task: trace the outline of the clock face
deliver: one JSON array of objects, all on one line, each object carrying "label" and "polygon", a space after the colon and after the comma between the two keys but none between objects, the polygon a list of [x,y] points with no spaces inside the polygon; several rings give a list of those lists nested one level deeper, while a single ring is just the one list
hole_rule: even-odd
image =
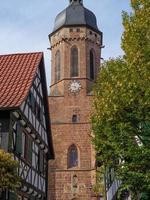
[{"label": "clock face", "polygon": [[69,90],[73,93],[79,92],[81,88],[81,83],[78,81],[75,80],[73,81],[69,84]]}]

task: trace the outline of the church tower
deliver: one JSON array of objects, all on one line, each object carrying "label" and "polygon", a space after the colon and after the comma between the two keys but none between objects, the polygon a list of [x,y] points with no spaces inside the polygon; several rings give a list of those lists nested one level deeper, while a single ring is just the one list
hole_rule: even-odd
[{"label": "church tower", "polygon": [[92,187],[95,183],[95,154],[91,140],[91,131],[90,116],[92,100],[92,86],[95,80],[100,67],[101,50],[102,42],[102,34],[98,29],[95,15],[89,10],[84,7],[82,0],[70,0],[67,8],[57,15],[53,31],[49,36],[51,47],[52,62],[50,94],[49,99],[49,105],[51,113],[51,126],[54,146],[55,160],[49,162],[49,200],[97,200],[92,190]]}]

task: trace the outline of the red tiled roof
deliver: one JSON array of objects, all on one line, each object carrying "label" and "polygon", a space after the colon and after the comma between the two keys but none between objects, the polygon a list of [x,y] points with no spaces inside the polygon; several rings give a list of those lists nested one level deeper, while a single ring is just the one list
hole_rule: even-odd
[{"label": "red tiled roof", "polygon": [[18,54],[4,55],[0,55],[0,109],[11,108],[17,107],[21,105],[21,104],[25,99],[28,93],[33,81],[35,74],[36,71],[39,65],[43,55],[44,54],[40,52],[38,53],[30,53]]}]

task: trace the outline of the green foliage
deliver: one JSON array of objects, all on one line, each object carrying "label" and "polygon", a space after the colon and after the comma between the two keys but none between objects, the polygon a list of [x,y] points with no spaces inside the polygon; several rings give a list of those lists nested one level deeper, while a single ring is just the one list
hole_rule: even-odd
[{"label": "green foliage", "polygon": [[141,195],[141,200],[149,200],[150,198],[150,191],[149,193],[147,192],[143,193]]},{"label": "green foliage", "polygon": [[20,179],[17,174],[17,172],[18,162],[13,160],[12,155],[3,151],[4,150],[0,150],[0,192],[4,191],[6,189],[15,191],[20,185]]},{"label": "green foliage", "polygon": [[122,180],[122,190],[129,189],[133,194],[135,200],[139,199],[139,192],[150,191],[150,147],[149,149],[150,141],[150,61],[150,0],[133,0],[131,4],[133,11],[129,16],[126,12],[123,12],[123,24],[125,29],[122,38],[122,47],[125,53],[123,58],[112,59],[104,63],[102,67],[94,90],[95,92],[95,97],[93,105],[93,114],[92,119],[93,129],[95,136],[94,142],[96,150],[100,155],[97,159],[105,166],[113,167],[118,178],[118,179]]}]

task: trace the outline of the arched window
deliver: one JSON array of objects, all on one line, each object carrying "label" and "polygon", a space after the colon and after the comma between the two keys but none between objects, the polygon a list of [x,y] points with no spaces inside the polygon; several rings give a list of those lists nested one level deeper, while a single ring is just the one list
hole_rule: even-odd
[{"label": "arched window", "polygon": [[78,166],[78,152],[77,148],[74,144],[70,146],[68,150],[68,168],[70,168]]},{"label": "arched window", "polygon": [[61,66],[61,60],[60,51],[59,49],[56,53],[55,58],[55,82],[59,81],[60,79],[60,74],[61,68],[60,70]]},{"label": "arched window", "polygon": [[90,75],[90,79],[92,79],[93,81],[94,77],[94,55],[93,50],[90,50],[90,69],[89,73]]},{"label": "arched window", "polygon": [[78,49],[75,47],[74,46],[71,50],[71,77],[77,77],[78,75]]}]

